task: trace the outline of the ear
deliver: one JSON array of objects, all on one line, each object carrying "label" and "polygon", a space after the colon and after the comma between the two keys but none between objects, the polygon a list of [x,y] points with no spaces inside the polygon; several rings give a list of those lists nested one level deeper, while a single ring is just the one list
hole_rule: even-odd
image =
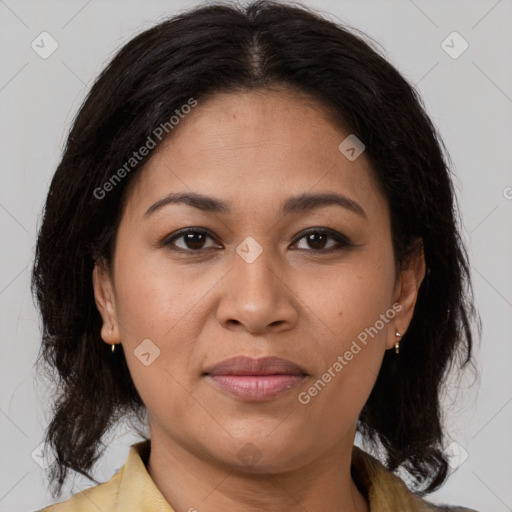
[{"label": "ear", "polygon": [[120,341],[114,290],[111,277],[111,274],[104,261],[96,261],[93,271],[92,276],[94,294],[96,305],[103,321],[101,332],[101,336],[105,343],[112,344],[119,343]]},{"label": "ear", "polygon": [[[394,318],[394,326],[388,331],[387,348],[389,349],[393,348],[396,342],[402,339],[409,326],[412,319],[419,289],[425,275],[426,269],[423,246],[423,240],[420,238],[415,240],[405,261],[399,273],[394,293],[394,304],[399,303],[401,307],[399,310],[397,306],[392,307],[397,312]],[[403,337],[397,337],[394,332],[399,332]]]}]

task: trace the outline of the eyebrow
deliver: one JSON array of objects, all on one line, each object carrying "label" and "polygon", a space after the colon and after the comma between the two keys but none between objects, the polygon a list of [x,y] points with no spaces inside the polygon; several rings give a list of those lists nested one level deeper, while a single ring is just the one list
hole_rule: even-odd
[{"label": "eyebrow", "polygon": [[[282,210],[283,214],[297,213],[309,211],[326,206],[336,205],[346,209],[366,219],[367,216],[363,208],[355,201],[343,195],[335,193],[321,193],[319,194],[303,194],[286,199],[283,204]],[[148,217],[158,210],[167,205],[172,204],[185,204],[206,212],[229,214],[231,210],[228,204],[215,198],[201,194],[195,193],[186,193],[171,193],[151,205],[144,214],[144,218]]]}]

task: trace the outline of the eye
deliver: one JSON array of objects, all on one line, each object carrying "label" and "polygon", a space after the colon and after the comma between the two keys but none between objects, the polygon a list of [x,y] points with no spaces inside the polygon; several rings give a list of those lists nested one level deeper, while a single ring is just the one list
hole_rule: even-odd
[{"label": "eye", "polygon": [[[197,252],[203,249],[215,247],[215,245],[209,247],[204,245],[208,238],[213,240],[213,238],[206,230],[194,228],[187,228],[180,231],[165,238],[161,243],[162,246],[174,246],[171,249],[189,252]],[[181,245],[176,242],[181,241]]]},{"label": "eye", "polygon": [[[327,228],[312,228],[305,233],[301,233],[302,236],[298,238],[296,243],[300,242],[304,240],[303,247],[297,247],[301,250],[313,249],[315,251],[327,253],[332,251],[341,250],[347,247],[353,247],[353,245],[348,238],[334,230]],[[334,242],[329,245],[327,243],[329,239]]]},{"label": "eye", "polygon": [[[349,247],[355,247],[348,238],[334,230],[327,228],[311,228],[306,232],[302,232],[294,243],[301,250],[309,250],[315,252],[329,253]],[[209,246],[206,243],[208,239],[215,240],[213,236],[208,231],[201,228],[187,228],[181,230],[166,237],[159,245],[173,250],[187,252],[200,252],[203,250],[220,247],[214,243]],[[331,243],[327,242],[331,239]],[[303,246],[300,247],[301,242]]]}]

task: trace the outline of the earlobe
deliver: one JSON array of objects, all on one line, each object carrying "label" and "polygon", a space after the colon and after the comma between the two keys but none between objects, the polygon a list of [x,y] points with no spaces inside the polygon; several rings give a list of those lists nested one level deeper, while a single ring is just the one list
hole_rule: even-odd
[{"label": "earlobe", "polygon": [[92,277],[95,302],[103,321],[101,332],[102,339],[107,343],[111,344],[119,342],[119,336],[117,326],[117,322],[116,307],[110,273],[104,264],[96,262],[93,270]]}]

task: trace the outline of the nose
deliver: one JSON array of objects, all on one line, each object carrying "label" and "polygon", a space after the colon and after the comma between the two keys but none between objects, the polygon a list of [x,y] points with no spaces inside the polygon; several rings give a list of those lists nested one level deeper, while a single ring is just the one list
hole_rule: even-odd
[{"label": "nose", "polygon": [[236,329],[245,330],[253,334],[275,333],[293,328],[297,324],[299,302],[286,278],[283,274],[279,275],[279,268],[269,251],[264,250],[256,260],[249,263],[237,254],[234,255],[234,266],[222,282],[222,291],[218,307],[216,312],[218,320],[222,326],[231,330]]}]

